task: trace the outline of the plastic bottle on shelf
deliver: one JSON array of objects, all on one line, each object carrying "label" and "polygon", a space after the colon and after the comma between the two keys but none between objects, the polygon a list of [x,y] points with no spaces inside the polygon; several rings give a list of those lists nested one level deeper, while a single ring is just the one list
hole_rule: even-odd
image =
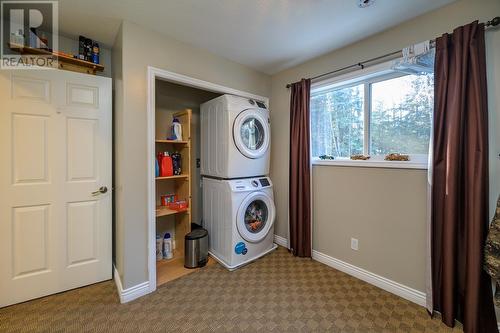
[{"label": "plastic bottle on shelf", "polygon": [[174,137],[174,140],[182,141],[182,126],[179,121],[178,118],[173,118],[172,125],[172,137]]},{"label": "plastic bottle on shelf", "polygon": [[163,240],[160,235],[156,235],[156,260],[159,261],[163,259],[163,252],[162,250],[163,246]]},{"label": "plastic bottle on shelf", "polygon": [[158,166],[158,173],[157,177],[161,176],[162,174],[162,162],[164,154],[163,152],[159,152],[157,155],[156,162]]},{"label": "plastic bottle on shelf", "polygon": [[163,258],[166,259],[170,259],[173,257],[172,246],[172,242],[170,233],[165,233],[165,235],[163,241]]},{"label": "plastic bottle on shelf", "polygon": [[181,154],[177,152],[176,152],[171,155],[172,159],[173,167],[173,171],[174,175],[181,175],[182,171],[181,164]]},{"label": "plastic bottle on shelf", "polygon": [[169,154],[168,152],[164,152],[163,156],[161,160],[160,169],[160,173],[161,177],[168,177],[173,175],[173,167],[172,158]]}]

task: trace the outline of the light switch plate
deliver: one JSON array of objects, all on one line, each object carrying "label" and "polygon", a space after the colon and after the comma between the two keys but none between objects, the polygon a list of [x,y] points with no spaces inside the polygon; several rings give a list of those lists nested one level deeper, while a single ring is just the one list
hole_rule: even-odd
[{"label": "light switch plate", "polygon": [[356,250],[357,252],[358,248],[358,241],[359,243],[358,239],[354,238],[351,238],[351,248],[352,250]]}]

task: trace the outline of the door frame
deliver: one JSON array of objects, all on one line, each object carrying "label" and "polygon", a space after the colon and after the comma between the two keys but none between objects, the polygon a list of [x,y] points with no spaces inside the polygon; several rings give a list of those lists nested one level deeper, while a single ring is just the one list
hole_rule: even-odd
[{"label": "door frame", "polygon": [[155,83],[156,79],[162,80],[186,86],[217,93],[234,95],[254,99],[263,102],[268,106],[269,98],[206,81],[151,66],[147,66],[147,162],[147,179],[148,183],[147,200],[148,205],[147,209],[148,225],[148,262],[149,292],[156,291],[156,257],[155,253],[156,247],[156,217],[155,212],[156,206],[155,199],[155,153],[155,96],[156,98]]}]

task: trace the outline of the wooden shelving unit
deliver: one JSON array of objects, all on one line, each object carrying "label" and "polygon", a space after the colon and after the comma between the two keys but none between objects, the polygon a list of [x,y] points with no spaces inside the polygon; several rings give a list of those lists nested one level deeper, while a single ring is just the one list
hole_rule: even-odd
[{"label": "wooden shelving unit", "polygon": [[191,184],[192,180],[191,169],[191,126],[192,112],[189,108],[185,110],[172,115],[178,119],[182,126],[182,130],[183,140],[177,141],[164,138],[156,138],[156,149],[155,154],[165,151],[174,152],[179,152],[181,155],[181,160],[182,174],[168,177],[156,177],[157,202],[162,194],[173,193],[177,194],[179,200],[186,200],[188,204],[187,210],[177,211],[159,205],[156,210],[157,223],[163,218],[173,218],[175,225],[175,244],[174,255],[173,259],[157,261],[157,286],[194,271],[196,271],[184,268],[184,236],[191,231],[191,211],[192,207],[191,196]]},{"label": "wooden shelving unit", "polygon": [[98,72],[104,71],[104,66],[95,63],[74,58],[68,55],[57,53],[52,52],[44,49],[35,48],[18,44],[13,43],[9,43],[9,48],[14,51],[19,53],[22,55],[40,55],[51,56],[58,60],[58,68],[72,71],[81,72],[94,75]]}]

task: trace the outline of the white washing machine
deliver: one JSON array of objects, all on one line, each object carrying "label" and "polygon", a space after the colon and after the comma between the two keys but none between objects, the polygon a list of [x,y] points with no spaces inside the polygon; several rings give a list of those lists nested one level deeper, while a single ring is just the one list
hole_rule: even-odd
[{"label": "white washing machine", "polygon": [[214,179],[204,177],[203,182],[203,205],[204,227],[208,230],[209,238],[209,254],[229,270],[233,270],[269,253],[278,247],[273,241],[274,235],[275,208],[273,197],[272,183],[268,177],[263,177],[229,180]]},{"label": "white washing machine", "polygon": [[270,154],[270,122],[269,111],[264,103],[250,99],[231,95],[223,95],[201,105],[201,175],[216,177],[225,179],[262,176],[269,174]]}]

